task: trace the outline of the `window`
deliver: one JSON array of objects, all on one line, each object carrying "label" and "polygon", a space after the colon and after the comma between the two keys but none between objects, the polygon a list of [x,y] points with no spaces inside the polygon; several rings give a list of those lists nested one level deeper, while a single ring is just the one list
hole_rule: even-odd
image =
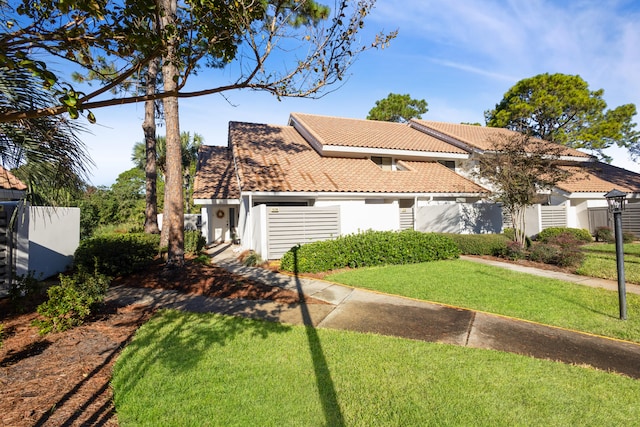
[{"label": "window", "polygon": [[443,165],[452,170],[455,170],[455,161],[445,160],[440,160],[439,163],[443,164]]},{"label": "window", "polygon": [[393,170],[392,163],[392,158],[388,157],[372,156],[371,159],[374,163],[378,165],[381,169],[386,170]]}]

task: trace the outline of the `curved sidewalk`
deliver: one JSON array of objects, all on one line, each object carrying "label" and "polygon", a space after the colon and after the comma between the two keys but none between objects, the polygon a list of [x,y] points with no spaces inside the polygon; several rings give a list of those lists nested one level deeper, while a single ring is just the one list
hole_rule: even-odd
[{"label": "curved sidewalk", "polygon": [[[286,275],[259,268],[246,267],[237,262],[231,248],[218,247],[213,249],[211,254],[215,263],[231,272],[271,285],[289,289],[325,302],[327,304],[297,304],[285,306],[269,302],[243,302],[242,308],[228,309],[225,313],[311,326],[374,333],[412,339],[503,351],[580,365],[589,365],[602,370],[617,372],[640,380],[640,345],[632,343],[496,315],[352,288],[324,281]],[[549,272],[538,270],[544,276]]]}]

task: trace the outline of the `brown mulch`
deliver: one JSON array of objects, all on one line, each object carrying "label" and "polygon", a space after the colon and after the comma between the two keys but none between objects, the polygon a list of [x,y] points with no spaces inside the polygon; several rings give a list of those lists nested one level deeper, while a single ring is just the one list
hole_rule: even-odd
[{"label": "brown mulch", "polygon": [[[36,327],[30,325],[38,316],[35,311],[38,301],[33,302],[20,313],[15,313],[6,300],[0,300],[0,322],[4,327],[4,341],[0,351],[0,426],[83,426],[87,425],[118,426],[112,402],[112,392],[109,384],[113,363],[121,350],[131,338],[139,326],[148,320],[153,313],[149,307],[142,305],[121,306],[116,302],[105,304],[95,316],[83,325],[68,331],[40,336]],[[284,303],[299,302],[299,295],[294,292],[269,286],[234,275],[218,267],[187,261],[185,269],[165,270],[159,261],[144,271],[128,277],[115,279],[111,286],[119,285],[178,290],[187,293],[223,298],[237,298],[259,300],[272,300]],[[307,297],[309,303],[318,302]]]}]

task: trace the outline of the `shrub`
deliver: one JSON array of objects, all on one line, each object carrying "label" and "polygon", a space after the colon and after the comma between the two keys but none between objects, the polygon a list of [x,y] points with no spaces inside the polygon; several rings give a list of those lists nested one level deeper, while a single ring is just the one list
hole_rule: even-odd
[{"label": "shrub", "polygon": [[248,250],[240,254],[239,260],[244,266],[253,267],[261,265],[263,261],[260,255],[254,251]]},{"label": "shrub", "polygon": [[406,230],[401,232],[383,231],[368,231],[363,233],[341,236],[333,240],[321,241],[294,247],[282,256],[280,268],[286,271],[313,272],[327,271],[340,268],[349,267],[355,268],[359,267],[390,264],[401,264],[422,262],[459,257],[459,251],[455,243],[448,237],[442,234],[432,233],[424,233],[411,230]]},{"label": "shrub", "polygon": [[596,228],[594,235],[596,241],[599,242],[603,242],[610,243],[614,242],[614,237],[612,229],[610,227],[602,226],[601,226]]},{"label": "shrub", "polygon": [[508,241],[502,253],[497,254],[497,256],[516,261],[516,260],[525,259],[526,257],[526,249],[519,243],[512,240]]},{"label": "shrub", "polygon": [[635,241],[635,237],[634,233],[630,232],[623,232],[623,243],[632,243]]},{"label": "shrub", "polygon": [[186,254],[198,255],[202,251],[206,244],[206,240],[199,230],[186,230],[184,233],[184,249]]},{"label": "shrub", "polygon": [[[514,229],[510,228],[505,228],[503,231],[503,235],[509,240],[514,241],[515,239],[515,234]],[[530,237],[529,236],[525,236],[525,246],[526,248],[530,248],[532,246],[532,242]]]},{"label": "shrub", "polygon": [[573,236],[575,240],[581,243],[588,243],[594,241],[589,231],[585,229],[572,228],[568,227],[550,227],[541,231],[537,236],[537,240],[544,243],[558,236],[563,234],[567,234]]},{"label": "shrub", "polygon": [[33,271],[29,271],[26,275],[16,277],[11,281],[8,293],[11,305],[18,311],[23,311],[25,302],[30,301],[35,297],[40,295],[43,290],[43,287],[40,281],[35,278]]},{"label": "shrub", "polygon": [[44,334],[54,331],[63,331],[83,323],[97,304],[103,301],[109,284],[109,279],[104,275],[98,273],[90,274],[80,270],[72,276],[60,275],[60,284],[50,287],[47,292],[49,299],[37,307],[37,312],[45,318],[34,321],[34,325],[38,327],[40,333]]},{"label": "shrub", "polygon": [[563,233],[548,239],[544,242],[537,243],[532,249],[529,255],[530,260],[556,265],[563,267],[571,267],[579,265],[584,259],[584,254],[579,247],[583,244],[583,241],[568,233]]},{"label": "shrub", "polygon": [[547,264],[556,264],[559,250],[556,246],[545,243],[538,243],[533,245],[529,253],[529,259],[532,261],[539,262]]},{"label": "shrub", "polygon": [[93,271],[113,277],[120,275],[131,274],[151,262],[158,253],[160,235],[142,234],[112,234],[99,236],[84,240],[80,244],[74,255],[74,262],[77,267],[86,271]]},{"label": "shrub", "polygon": [[466,255],[487,255],[496,256],[504,252],[509,239],[503,234],[460,234],[446,233],[445,235],[453,240],[456,244],[461,254]]}]

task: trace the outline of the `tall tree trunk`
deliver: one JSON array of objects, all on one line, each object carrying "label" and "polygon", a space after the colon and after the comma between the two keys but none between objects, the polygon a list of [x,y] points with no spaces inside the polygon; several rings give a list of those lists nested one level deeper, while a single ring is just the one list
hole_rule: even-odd
[{"label": "tall tree trunk", "polygon": [[[145,102],[145,118],[142,125],[145,139],[146,155],[145,172],[146,178],[145,209],[145,220],[144,229],[145,233],[156,234],[160,232],[157,219],[157,191],[156,138],[155,105],[155,101],[149,100]],[[157,78],[159,63],[159,58],[155,58],[149,63],[146,80],[146,95],[154,95],[156,91],[155,85]]]},{"label": "tall tree trunk", "polygon": [[[168,248],[167,267],[182,267],[184,263],[184,212],[182,182],[182,161],[178,103],[178,97],[168,97],[163,100],[166,130],[166,149],[165,214],[163,220],[163,229],[168,229]],[[170,35],[168,39],[167,52],[162,64],[163,82],[165,92],[177,92],[178,69],[176,63],[177,39],[176,35]],[[161,0],[162,10],[163,8],[162,23],[163,30],[166,34],[167,27],[175,27],[176,15],[176,0]]]}]

